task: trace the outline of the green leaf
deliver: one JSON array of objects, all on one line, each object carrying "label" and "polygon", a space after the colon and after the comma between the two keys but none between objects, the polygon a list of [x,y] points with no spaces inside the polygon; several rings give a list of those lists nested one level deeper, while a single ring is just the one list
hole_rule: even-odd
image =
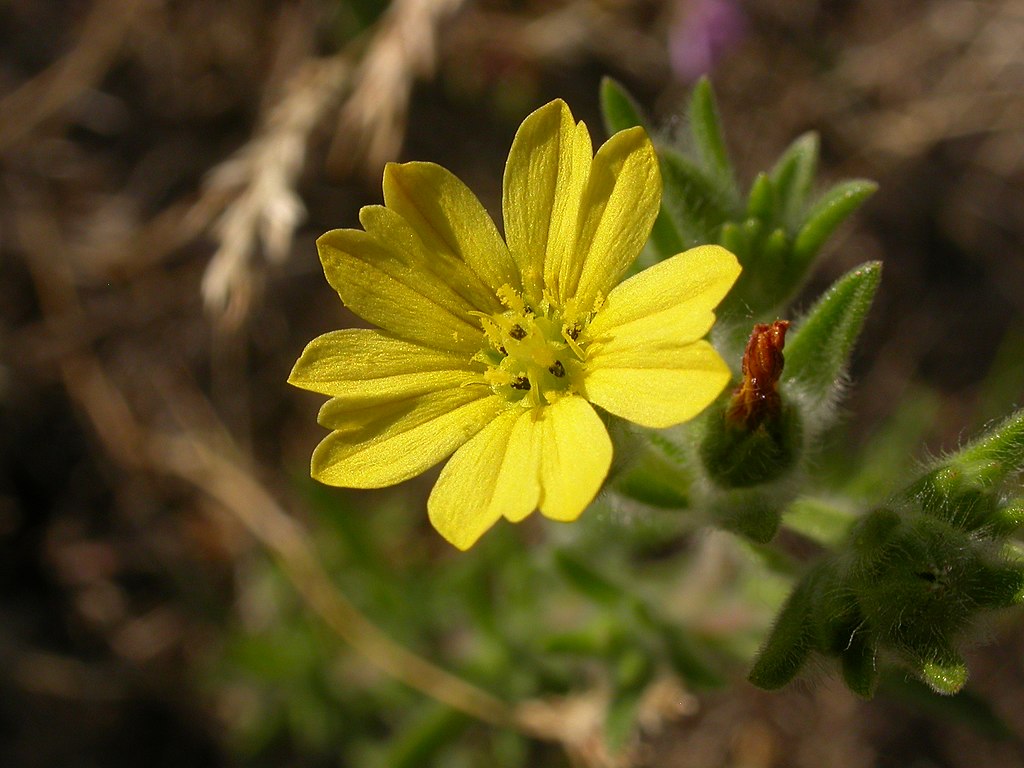
[{"label": "green leaf", "polygon": [[674,461],[666,456],[656,446],[652,445],[644,451],[618,475],[614,483],[615,489],[624,495],[654,507],[668,509],[684,509],[689,507],[689,492],[692,481],[687,472]]},{"label": "green leaf", "polygon": [[775,187],[769,176],[762,172],[757,177],[752,185],[748,198],[746,213],[748,217],[755,218],[769,224],[775,222],[777,204]]},{"label": "green leaf", "polygon": [[976,584],[971,585],[970,596],[980,605],[993,608],[1009,607],[1019,604],[1024,596],[1024,571],[1020,567],[989,565],[980,566],[975,577]]},{"label": "green leaf", "polygon": [[841,652],[841,661],[844,680],[849,688],[858,695],[867,699],[872,698],[877,687],[879,676],[876,657],[876,650],[864,632],[858,632],[851,636],[848,646]]},{"label": "green leaf", "polygon": [[703,657],[689,636],[681,629],[671,625],[664,624],[660,627],[667,651],[668,660],[676,674],[692,689],[716,689],[725,685],[725,680]]},{"label": "green leaf", "polygon": [[660,154],[660,165],[663,185],[662,208],[670,217],[687,246],[710,243],[715,241],[715,236],[723,221],[729,218],[733,206],[719,184],[703,170],[679,152],[668,148],[662,148]]},{"label": "green leaf", "polygon": [[663,205],[660,210],[652,228],[648,246],[653,248],[659,261],[673,256],[686,250],[686,243],[671,216]]},{"label": "green leaf", "polygon": [[831,396],[848,363],[854,344],[861,330],[879,284],[881,273],[881,262],[868,262],[845,274],[823,295],[789,336],[785,349],[784,382],[796,383],[809,389],[809,393],[821,404],[825,404]]},{"label": "green leaf", "polygon": [[786,150],[773,169],[770,177],[774,184],[779,206],[780,218],[790,229],[795,229],[807,204],[807,200],[817,167],[819,151],[819,141],[816,133],[808,132],[797,138]]},{"label": "green leaf", "polygon": [[637,712],[642,698],[643,690],[639,689],[616,693],[609,705],[605,725],[605,739],[612,754],[618,754],[625,748],[636,729]]},{"label": "green leaf", "polygon": [[600,89],[600,102],[606,131],[610,135],[629,128],[637,126],[648,128],[647,123],[639,106],[622,84],[609,77],[604,77],[601,82]]},{"label": "green leaf", "polygon": [[748,676],[749,682],[761,688],[770,690],[780,688],[794,678],[806,662],[813,646],[812,629],[813,609],[811,598],[818,571],[814,570],[808,573],[796,586],[784,605],[767,640],[760,651]]},{"label": "green leaf", "polygon": [[1006,536],[1024,527],[1024,498],[1018,498],[1008,503],[997,512],[992,521],[992,525],[996,534]]},{"label": "green leaf", "polygon": [[623,593],[619,587],[599,573],[577,559],[564,550],[557,550],[554,555],[554,559],[557,570],[570,585],[597,603],[605,605],[616,605],[623,599]]},{"label": "green leaf", "polygon": [[966,683],[968,676],[968,672],[966,664],[961,656],[951,649],[947,649],[943,653],[923,662],[919,668],[918,673],[923,681],[936,692],[945,695],[951,695],[960,691]]},{"label": "green leaf", "polygon": [[773,485],[766,488],[735,489],[723,494],[721,498],[714,503],[712,514],[717,525],[747,538],[756,543],[766,543],[774,537],[781,522],[781,513],[776,504],[786,501],[778,498],[779,494],[772,489]]},{"label": "green leaf", "polygon": [[943,462],[946,466],[956,469],[966,481],[985,487],[1002,481],[1011,474],[1024,469],[1024,408],[1017,411],[982,437],[974,441]]},{"label": "green leaf", "polygon": [[784,522],[785,526],[822,545],[831,548],[836,547],[845,537],[856,518],[842,501],[805,496],[795,500],[784,512]]},{"label": "green leaf", "polygon": [[431,763],[437,752],[453,741],[467,728],[471,721],[466,715],[439,704],[431,702],[425,709],[415,715],[412,723],[405,727],[390,747],[384,764],[396,768],[418,768]]},{"label": "green leaf", "polygon": [[691,96],[688,113],[690,129],[696,144],[698,156],[714,178],[731,190],[733,183],[733,171],[729,160],[714,94],[709,80],[705,77],[698,82]]},{"label": "green leaf", "polygon": [[838,226],[877,190],[877,183],[865,180],[850,180],[838,184],[827,192],[815,203],[795,238],[792,255],[791,274],[798,277],[805,274],[816,254]]}]

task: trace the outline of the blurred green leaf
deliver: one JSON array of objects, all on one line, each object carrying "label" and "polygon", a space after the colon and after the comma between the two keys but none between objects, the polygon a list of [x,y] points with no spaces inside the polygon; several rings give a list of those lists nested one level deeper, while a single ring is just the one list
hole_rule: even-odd
[{"label": "blurred green leaf", "polygon": [[949,457],[943,460],[942,464],[954,470],[965,480],[984,487],[1000,482],[1010,475],[1024,469],[1024,408],[1009,416],[986,433]]},{"label": "blurred green leaf", "polygon": [[791,273],[795,281],[799,282],[822,246],[840,224],[871,196],[877,189],[877,183],[865,180],[850,180],[839,183],[827,192],[813,205],[795,239],[792,252]]},{"label": "blurred green leaf", "polygon": [[681,628],[665,624],[661,628],[661,634],[667,650],[667,657],[674,671],[689,688],[696,690],[720,688],[725,685],[725,678],[705,659],[706,655],[693,639]]},{"label": "blurred green leaf", "polygon": [[564,550],[559,550],[554,553],[554,561],[558,571],[568,584],[597,603],[608,606],[620,603],[624,595],[618,586],[578,559]]},{"label": "blurred green leaf", "polygon": [[805,663],[812,649],[813,637],[812,627],[813,611],[811,600],[815,580],[821,576],[820,569],[808,573],[796,586],[780,612],[768,637],[761,649],[748,676],[749,682],[761,688],[770,690],[780,688],[796,676]]},{"label": "blurred green leaf", "polygon": [[691,95],[688,112],[690,130],[694,138],[698,155],[705,166],[723,189],[733,190],[733,170],[729,159],[713,90],[709,80],[705,77],[698,82]]},{"label": "blurred green leaf", "polygon": [[747,216],[770,224],[775,220],[777,209],[776,193],[773,182],[767,174],[762,172],[756,178],[749,192],[746,212]]},{"label": "blurred green leaf", "polygon": [[807,200],[817,168],[819,149],[819,141],[816,133],[808,132],[797,138],[787,149],[773,168],[770,177],[774,184],[779,204],[780,219],[790,230],[794,231],[807,204]]},{"label": "blurred green leaf", "polygon": [[804,496],[796,499],[789,505],[783,514],[783,519],[785,526],[827,547],[835,547],[840,544],[849,531],[850,526],[856,519],[856,515],[848,509],[843,499],[828,499],[810,496]]},{"label": "blurred green leaf", "polygon": [[429,763],[441,749],[462,734],[471,723],[467,716],[435,702],[430,702],[413,716],[410,721],[393,740],[387,751],[387,755],[383,763],[391,768],[421,768]]},{"label": "blurred green leaf", "polygon": [[688,247],[699,244],[714,242],[720,226],[730,215],[733,207],[718,183],[703,170],[682,154],[670,148],[662,148],[660,154],[663,189],[662,208],[667,214]]},{"label": "blurred green leaf", "polygon": [[844,681],[853,692],[862,697],[868,699],[872,698],[878,685],[879,677],[875,647],[865,636],[865,632],[855,632],[850,638],[849,643],[841,654],[841,662]]}]

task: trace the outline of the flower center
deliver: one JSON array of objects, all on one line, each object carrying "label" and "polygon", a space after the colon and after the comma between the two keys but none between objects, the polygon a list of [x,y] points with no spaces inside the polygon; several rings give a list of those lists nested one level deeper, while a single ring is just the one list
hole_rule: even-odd
[{"label": "flower center", "polygon": [[507,288],[499,292],[502,302],[508,307],[507,311],[490,315],[479,313],[485,344],[475,358],[486,365],[485,377],[494,392],[513,402],[519,402],[524,406],[550,404],[560,396],[578,391],[577,383],[582,375],[585,352],[578,341],[583,323],[567,321],[561,308],[553,306],[547,299],[529,305],[520,295]]}]

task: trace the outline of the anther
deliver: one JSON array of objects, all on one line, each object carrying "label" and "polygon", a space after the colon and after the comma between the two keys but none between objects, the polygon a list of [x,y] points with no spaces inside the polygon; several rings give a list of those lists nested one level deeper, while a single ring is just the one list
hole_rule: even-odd
[{"label": "anther", "polygon": [[501,355],[506,356],[507,356],[507,351],[503,345],[498,345],[497,350]]},{"label": "anther", "polygon": [[581,328],[578,324],[574,324],[567,328],[566,332],[569,337],[573,340],[577,340],[581,332]]},{"label": "anther", "polygon": [[514,339],[518,340],[522,340],[527,335],[525,330],[518,324],[514,324],[509,331],[509,335]]},{"label": "anther", "polygon": [[515,376],[510,384],[513,389],[526,391],[531,389],[531,384],[526,376]]},{"label": "anther", "polygon": [[563,365],[561,361],[557,360],[548,369],[548,371],[557,378],[561,378],[565,376],[565,370]]}]

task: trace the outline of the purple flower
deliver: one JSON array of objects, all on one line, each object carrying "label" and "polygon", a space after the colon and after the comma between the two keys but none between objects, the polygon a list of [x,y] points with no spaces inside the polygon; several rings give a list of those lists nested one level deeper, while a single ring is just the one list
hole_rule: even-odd
[{"label": "purple flower", "polygon": [[723,54],[743,37],[745,28],[745,18],[735,3],[728,0],[677,0],[674,7],[668,37],[670,64],[676,78],[684,82],[692,81],[704,74],[709,73]]}]

